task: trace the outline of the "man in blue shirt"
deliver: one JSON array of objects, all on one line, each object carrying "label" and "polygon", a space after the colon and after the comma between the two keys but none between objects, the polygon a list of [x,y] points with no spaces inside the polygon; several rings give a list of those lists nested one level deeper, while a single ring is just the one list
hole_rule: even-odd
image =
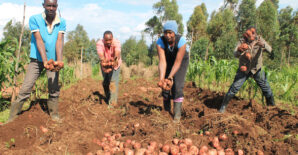
[{"label": "man in blue shirt", "polygon": [[[62,58],[64,39],[64,35],[66,28],[65,20],[59,17],[56,13],[57,7],[58,7],[57,0],[44,0],[43,6],[45,10],[43,13],[31,16],[29,20],[29,26],[32,33],[31,40],[31,44],[30,57],[31,61],[28,66],[26,75],[18,96],[16,100],[11,104],[10,115],[8,121],[9,122],[13,121],[21,111],[24,103],[29,97],[31,93],[33,87],[36,81],[40,75],[44,68],[48,68],[49,67],[47,62],[51,59],[58,62],[58,63],[62,62]],[[55,121],[61,121],[58,112],[58,100],[60,92],[60,88],[58,84],[59,72],[54,72],[47,70],[49,98],[47,103],[50,116]]]},{"label": "man in blue shirt", "polygon": [[[178,34],[178,26],[176,21],[167,21],[163,27],[164,35],[158,39],[157,44],[157,48],[159,59],[159,76],[160,80],[158,84],[163,89],[162,94],[164,101],[164,110],[165,110],[171,113],[171,99],[173,99],[174,105],[174,122],[179,123],[181,116],[181,108],[184,97],[183,91],[185,78],[189,62],[189,54],[186,50],[186,39]],[[168,89],[164,86],[169,84]]]}]

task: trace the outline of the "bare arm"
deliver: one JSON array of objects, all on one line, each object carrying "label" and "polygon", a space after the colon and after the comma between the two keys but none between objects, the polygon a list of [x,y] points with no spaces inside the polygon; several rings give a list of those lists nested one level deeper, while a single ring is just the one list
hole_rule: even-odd
[{"label": "bare arm", "polygon": [[186,51],[186,44],[184,45],[180,48],[179,48],[174,64],[170,73],[168,77],[169,78],[173,78],[173,77],[179,69],[181,65],[182,61]]},{"label": "bare arm", "polygon": [[45,46],[42,38],[39,31],[37,31],[33,33],[34,37],[35,37],[38,50],[42,58],[42,60],[45,68],[47,64],[47,57],[45,49]]},{"label": "bare arm", "polygon": [[63,52],[64,38],[64,33],[58,33],[58,36],[56,44],[56,49],[57,61],[63,61]]},{"label": "bare arm", "polygon": [[166,70],[167,65],[166,62],[165,52],[163,48],[161,48],[158,44],[157,46],[156,44],[159,58],[159,67],[158,65],[159,69],[159,75],[160,81],[164,79],[165,78]]}]

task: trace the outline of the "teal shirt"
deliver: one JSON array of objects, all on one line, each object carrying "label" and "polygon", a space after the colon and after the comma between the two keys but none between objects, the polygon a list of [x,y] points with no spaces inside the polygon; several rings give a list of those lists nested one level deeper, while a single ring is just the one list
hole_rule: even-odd
[{"label": "teal shirt", "polygon": [[65,33],[66,29],[66,24],[64,19],[60,18],[59,18],[57,14],[53,22],[54,26],[52,29],[52,33],[47,27],[47,24],[44,18],[44,13],[40,14],[39,14],[31,16],[29,20],[29,26],[32,33],[31,37],[31,41],[30,58],[32,58],[36,59],[42,63],[42,59],[40,54],[38,50],[36,40],[33,34],[33,32],[39,31],[44,43],[47,57],[48,60],[52,59],[56,62],[56,44],[59,32],[61,33]]}]

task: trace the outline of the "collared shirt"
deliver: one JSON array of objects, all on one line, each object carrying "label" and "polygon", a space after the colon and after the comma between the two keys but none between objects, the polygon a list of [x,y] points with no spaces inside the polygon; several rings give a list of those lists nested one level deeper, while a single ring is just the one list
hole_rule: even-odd
[{"label": "collared shirt", "polygon": [[[97,49],[97,52],[99,56],[102,52],[104,54],[104,58],[108,60],[116,58],[115,57],[115,51],[117,51],[121,52],[121,45],[120,41],[114,38],[113,38],[111,47],[109,48],[104,45],[104,40],[102,39],[98,41],[96,45]],[[119,59],[118,57],[118,66],[113,69],[117,70],[119,68],[122,62],[121,56]]]},{"label": "collared shirt", "polygon": [[66,23],[64,19],[59,17],[57,13],[51,25],[50,26],[46,20],[46,16],[44,12],[43,13],[31,16],[29,20],[29,26],[32,34],[31,37],[31,42],[30,57],[36,59],[42,63],[42,59],[37,47],[36,39],[33,34],[35,32],[39,31],[44,43],[45,47],[46,53],[48,60],[52,59],[56,62],[56,42],[58,37],[58,33],[65,33],[66,29]]},{"label": "collared shirt", "polygon": [[[242,53],[238,51],[238,47],[242,44],[241,43],[245,42],[242,38],[234,50],[234,56],[237,58],[239,58],[239,67],[241,66],[245,66],[247,67],[247,71],[244,73],[248,74],[250,71],[253,75],[254,74],[262,67],[263,63],[263,51],[270,53],[272,52],[272,48],[271,47],[262,37],[258,36],[258,39],[250,43],[246,43],[248,44],[249,48],[248,50]],[[249,52],[251,55],[251,60],[248,60],[245,55],[245,52]],[[264,47],[260,47],[257,43],[259,41],[264,44]]]}]

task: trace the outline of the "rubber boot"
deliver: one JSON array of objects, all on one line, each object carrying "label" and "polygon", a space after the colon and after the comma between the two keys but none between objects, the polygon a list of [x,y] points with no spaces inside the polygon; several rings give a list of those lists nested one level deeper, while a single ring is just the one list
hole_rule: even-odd
[{"label": "rubber boot", "polygon": [[180,122],[181,114],[181,110],[182,102],[174,102],[174,123],[179,123]]},{"label": "rubber boot", "polygon": [[62,121],[59,116],[58,103],[58,98],[49,98],[47,103],[48,105],[48,110],[51,117],[53,121],[58,122],[58,123],[62,122]]},{"label": "rubber boot", "polygon": [[266,97],[266,102],[267,106],[275,106],[274,96],[273,95],[271,96],[267,98]]},{"label": "rubber boot", "polygon": [[165,111],[171,112],[171,100],[169,99],[164,98],[163,102],[163,106]]},{"label": "rubber boot", "polygon": [[110,95],[109,85],[103,83],[103,85],[105,96],[105,101],[108,105],[109,103],[110,97],[111,93]]},{"label": "rubber boot", "polygon": [[220,109],[219,111],[220,113],[224,113],[229,102],[232,98],[234,96],[228,95],[225,96]]},{"label": "rubber boot", "polygon": [[16,117],[17,119],[18,114],[21,112],[24,102],[14,102],[11,104],[10,111],[10,115],[8,121],[7,119],[7,123],[12,122]]}]

